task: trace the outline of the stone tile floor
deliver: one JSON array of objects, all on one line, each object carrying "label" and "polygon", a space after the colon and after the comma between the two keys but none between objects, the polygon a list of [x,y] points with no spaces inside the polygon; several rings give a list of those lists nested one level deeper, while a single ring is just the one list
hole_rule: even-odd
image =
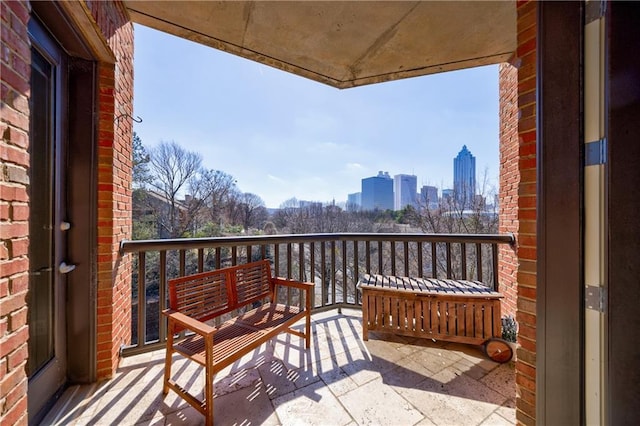
[{"label": "stone tile floor", "polygon": [[[312,348],[304,351],[302,339],[288,334],[282,334],[217,375],[215,381],[214,419],[216,425],[505,425],[515,423],[515,386],[513,361],[502,365],[491,361],[475,346],[370,333],[369,342],[362,341],[361,311],[344,309],[341,314],[335,310],[312,314]],[[117,375],[112,380],[90,385],[69,387],[43,421],[44,425],[204,425],[204,417],[172,392],[162,398],[163,350],[122,359]],[[202,368],[176,356],[175,368],[179,383],[201,394],[204,383]]]}]

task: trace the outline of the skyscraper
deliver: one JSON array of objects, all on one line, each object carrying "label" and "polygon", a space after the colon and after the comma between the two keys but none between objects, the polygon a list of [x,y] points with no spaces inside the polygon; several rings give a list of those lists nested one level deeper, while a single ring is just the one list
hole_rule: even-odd
[{"label": "skyscraper", "polygon": [[394,207],[393,184],[393,179],[389,176],[388,172],[384,172],[380,171],[377,176],[362,179],[361,204],[363,210],[392,210]]},{"label": "skyscraper", "polygon": [[421,206],[426,207],[430,209],[434,209],[438,207],[438,192],[437,187],[424,185],[421,189],[420,202]]},{"label": "skyscraper", "polygon": [[414,175],[399,174],[394,176],[394,210],[400,210],[409,205],[413,207],[416,207],[417,185],[417,177]]},{"label": "skyscraper", "polygon": [[471,206],[475,198],[476,178],[475,158],[467,148],[465,144],[462,149],[454,159],[454,196],[457,203],[463,208],[467,208]]},{"label": "skyscraper", "polygon": [[361,210],[361,192],[356,193],[348,194],[348,198],[346,206],[346,210],[349,211],[357,211]]}]

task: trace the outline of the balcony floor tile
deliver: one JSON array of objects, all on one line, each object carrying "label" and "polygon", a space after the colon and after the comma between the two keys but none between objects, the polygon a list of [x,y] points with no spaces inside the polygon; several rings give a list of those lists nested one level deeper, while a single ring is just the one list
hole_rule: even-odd
[{"label": "balcony floor tile", "polygon": [[[368,342],[362,341],[361,311],[344,308],[342,312],[329,311],[312,314],[312,348],[306,351],[300,338],[288,334],[280,335],[219,373],[215,379],[214,419],[218,425],[248,424],[255,425],[453,425],[499,425],[515,423],[515,374],[513,362],[500,365],[487,359],[479,347],[421,339],[371,333]],[[123,359],[113,380],[96,384],[69,387],[45,419],[42,424],[87,425],[204,425],[204,417],[172,392],[163,398],[161,393],[164,362],[164,349]],[[174,372],[179,372],[180,382],[201,396],[204,386],[204,369],[175,355]]]}]

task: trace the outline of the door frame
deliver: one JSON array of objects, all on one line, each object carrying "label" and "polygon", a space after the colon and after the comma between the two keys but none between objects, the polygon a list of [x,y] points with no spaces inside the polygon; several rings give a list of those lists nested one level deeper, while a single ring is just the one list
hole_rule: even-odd
[{"label": "door frame", "polygon": [[[51,92],[51,100],[47,106],[53,109],[46,114],[51,121],[47,130],[47,138],[51,138],[51,146],[45,154],[47,163],[51,165],[49,194],[52,198],[44,201],[46,209],[52,208],[51,224],[52,252],[51,267],[47,272],[51,274],[52,296],[51,329],[53,344],[53,356],[29,376],[29,387],[28,412],[31,420],[36,418],[50,407],[51,401],[61,390],[66,383],[67,375],[66,296],[66,275],[59,273],[58,266],[66,259],[66,237],[60,229],[60,225],[66,215],[65,184],[65,176],[67,149],[67,125],[68,119],[66,113],[68,107],[67,86],[67,55],[46,30],[36,19],[30,19],[28,30],[32,45],[32,50],[36,52],[52,65]],[[30,265],[30,275],[34,274],[36,265]],[[30,155],[33,155],[33,144],[30,148]],[[31,200],[31,205],[39,200]],[[31,244],[36,243],[32,239]]]},{"label": "door frame", "polygon": [[[90,46],[95,44],[94,36],[79,32],[79,28],[74,25],[80,18],[76,16],[70,17],[68,9],[73,3],[43,2],[32,2],[32,21],[38,21],[44,30],[57,40],[68,59],[68,82],[66,87],[68,99],[67,118],[65,124],[67,128],[67,160],[65,194],[67,201],[67,216],[62,219],[72,224],[67,233],[67,263],[75,263],[76,269],[67,275],[66,298],[62,305],[66,321],[65,333],[67,340],[73,342],[73,351],[66,351],[66,375],[68,384],[95,382],[97,375],[97,295],[97,185],[98,177],[97,146],[98,134],[97,99],[97,80],[98,58],[109,61],[110,57],[95,52]],[[37,390],[29,386],[29,401]],[[33,414],[34,418],[44,415],[47,411]],[[48,404],[54,404],[57,394]]]},{"label": "door frame", "polygon": [[584,208],[583,68],[583,2],[538,2],[537,86],[537,243],[537,302],[536,375],[536,421],[541,424],[584,424],[584,243],[583,238]]}]

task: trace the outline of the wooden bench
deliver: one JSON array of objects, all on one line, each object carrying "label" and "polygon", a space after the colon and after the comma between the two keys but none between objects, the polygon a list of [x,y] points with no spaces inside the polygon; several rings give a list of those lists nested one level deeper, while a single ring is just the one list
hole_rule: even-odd
[{"label": "wooden bench", "polygon": [[372,331],[470,344],[483,345],[487,356],[498,362],[507,362],[513,357],[513,350],[501,337],[501,307],[500,300],[503,296],[477,281],[404,277],[366,274],[357,284],[362,293],[363,323],[363,339],[368,341],[368,332]]},{"label": "wooden bench", "polygon": [[[305,338],[305,347],[310,348],[310,321],[311,299],[314,284],[272,277],[269,260],[254,262],[169,280],[169,308],[162,313],[168,318],[168,332],[163,390],[165,396],[170,388],[204,415],[208,426],[213,424],[213,377],[218,372],[280,333],[287,332]],[[171,370],[174,351],[204,366],[206,381],[203,401],[199,399],[181,386],[172,378]],[[278,286],[299,289],[300,300],[304,299],[304,308],[278,303]],[[217,326],[208,325],[206,322],[245,307],[249,310],[223,322]],[[304,332],[294,330],[290,326],[304,318],[306,322]],[[182,331],[192,332],[180,340],[175,337]],[[253,306],[265,301],[259,307]]]}]

